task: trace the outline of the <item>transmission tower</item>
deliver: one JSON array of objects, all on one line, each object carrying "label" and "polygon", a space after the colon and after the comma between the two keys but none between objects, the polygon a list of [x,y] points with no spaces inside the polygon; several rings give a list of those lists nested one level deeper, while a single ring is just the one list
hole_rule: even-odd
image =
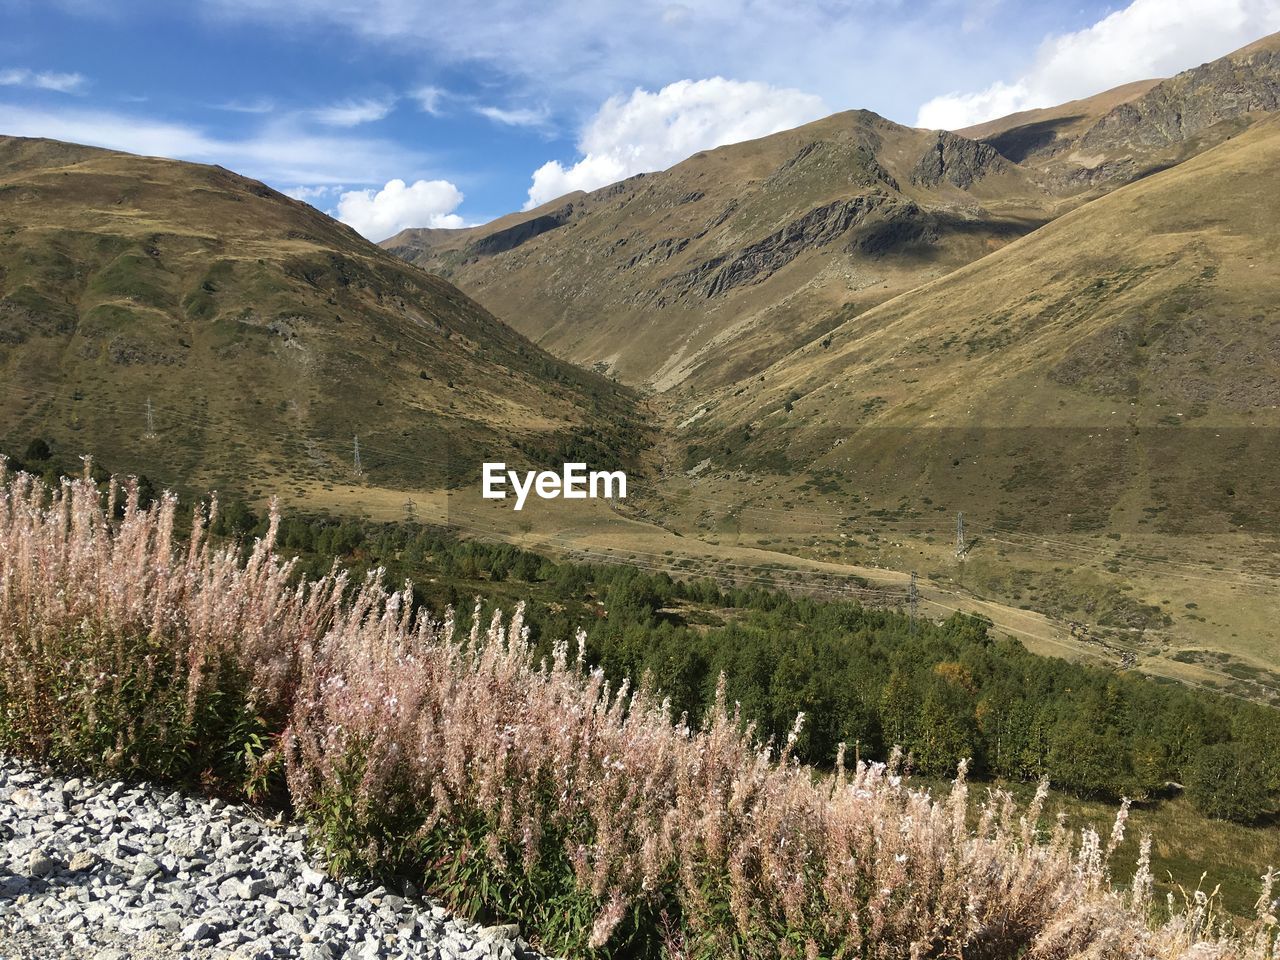
[{"label": "transmission tower", "polygon": [[918,576],[916,571],[912,571],[907,598],[911,623],[912,632],[916,632],[916,627],[919,601],[918,580]]},{"label": "transmission tower", "polygon": [[362,475],[362,467],[359,440],[358,435],[355,435],[353,439],[354,447],[353,462],[355,475],[359,476]]},{"label": "transmission tower", "polygon": [[410,497],[406,499],[404,506],[407,519],[412,520],[416,517],[416,505],[412,498]]},{"label": "transmission tower", "polygon": [[956,520],[956,558],[963,560],[966,554],[967,550],[964,527],[964,517],[963,512],[958,512]]},{"label": "transmission tower", "polygon": [[151,398],[148,395],[145,405],[145,409],[146,431],[144,435],[144,439],[154,439],[156,435],[154,421],[154,416]]}]

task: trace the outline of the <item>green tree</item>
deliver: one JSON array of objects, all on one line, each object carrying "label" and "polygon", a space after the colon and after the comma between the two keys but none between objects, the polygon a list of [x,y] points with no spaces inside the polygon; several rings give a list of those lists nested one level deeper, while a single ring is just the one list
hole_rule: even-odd
[{"label": "green tree", "polygon": [[1188,798],[1199,811],[1212,818],[1245,823],[1252,823],[1271,810],[1271,799],[1267,787],[1264,757],[1250,744],[1233,742],[1203,747],[1191,764],[1186,785]]},{"label": "green tree", "polygon": [[27,461],[38,462],[42,463],[49,460],[52,454],[49,443],[45,439],[37,437],[31,441],[26,449],[25,458]]},{"label": "green tree", "polygon": [[900,670],[894,670],[883,689],[880,700],[880,720],[884,745],[887,750],[897,746],[907,748],[913,743],[916,727],[916,714],[918,699],[909,676]]},{"label": "green tree", "polygon": [[961,759],[974,757],[976,736],[972,701],[962,686],[941,676],[936,676],[930,683],[921,706],[913,750],[916,766],[922,773],[943,776],[953,773]]}]

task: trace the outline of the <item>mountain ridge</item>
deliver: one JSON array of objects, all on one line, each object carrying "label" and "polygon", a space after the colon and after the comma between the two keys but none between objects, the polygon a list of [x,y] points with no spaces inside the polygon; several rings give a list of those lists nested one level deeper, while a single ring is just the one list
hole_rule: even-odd
[{"label": "mountain ridge", "polygon": [[[1184,161],[1243,131],[1274,101],[1280,78],[1280,34],[1168,79],[1140,81],[1053,108],[1027,112],[954,132],[906,128],[866,111],[847,111],[768,137],[700,152],[665,171],[641,175],[458,232],[404,230],[383,245],[467,289],[526,334],[560,356],[662,392],[711,389],[755,375],[775,357],[819,337],[849,317],[974,260],[1118,186]],[[679,212],[683,208],[703,214],[700,221]]]},{"label": "mountain ridge", "polygon": [[[865,111],[850,111],[774,136],[699,153],[663,173],[633,178],[458,234],[403,232],[383,244],[411,261],[466,285],[525,333],[560,356],[663,388],[691,379],[699,383],[734,377],[758,364],[751,356],[798,346],[794,312],[776,307],[812,286],[821,306],[806,305],[807,316],[830,315],[832,294],[815,275],[861,271],[844,284],[868,305],[916,284],[921,270],[944,272],[1048,219],[1038,187],[991,148],[944,132],[912,130]],[[733,313],[725,326],[704,316],[706,307]],[[737,340],[730,355],[721,350],[727,339]]]}]

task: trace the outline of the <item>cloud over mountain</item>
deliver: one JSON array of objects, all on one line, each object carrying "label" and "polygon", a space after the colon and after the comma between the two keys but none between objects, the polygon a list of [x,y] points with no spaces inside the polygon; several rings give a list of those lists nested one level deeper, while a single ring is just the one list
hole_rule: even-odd
[{"label": "cloud over mountain", "polygon": [[369,239],[383,239],[407,227],[453,228],[464,226],[464,220],[454,212],[464,199],[462,192],[453,184],[444,180],[419,180],[408,186],[403,179],[393,179],[377,192],[371,189],[348,191],[341,194],[337,206],[337,217]]},{"label": "cloud over mountain", "polygon": [[1019,111],[1049,106],[1089,95],[1130,81],[1170,75],[1197,63],[1214,59],[1259,37],[1280,30],[1280,3],[1275,0],[1186,0],[1174,4],[1165,0],[1137,0],[1080,31],[1049,37],[1041,45],[1031,68],[1014,80],[996,82],[977,92],[954,92],[936,97],[921,105],[915,125],[927,128],[958,129]]},{"label": "cloud over mountain", "polygon": [[533,173],[526,210],[574,190],[590,190],[641,172],[664,169],[698,151],[763,136],[805,123],[829,112],[822,98],[793,89],[782,89],[758,82],[742,82],[716,77],[700,80],[683,80],[667,85],[655,93],[638,87],[628,97],[616,96],[606,101],[584,127],[578,143],[581,158],[567,167],[558,161],[548,161]]}]

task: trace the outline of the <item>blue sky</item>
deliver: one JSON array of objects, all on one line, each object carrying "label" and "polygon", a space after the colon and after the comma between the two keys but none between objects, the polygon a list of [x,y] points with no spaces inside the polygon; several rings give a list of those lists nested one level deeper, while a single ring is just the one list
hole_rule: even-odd
[{"label": "blue sky", "polygon": [[1164,75],[1203,62],[1280,28],[1280,0],[1140,0],[1114,5],[981,0],[567,0],[464,2],[445,0],[0,0],[0,133],[45,136],[224,165],[306,199],[377,240],[407,225],[451,226],[477,222],[647,169],[661,169],[698,150],[764,134],[844,109],[865,107],[902,123],[950,127],[1089,94],[1129,80]]}]

